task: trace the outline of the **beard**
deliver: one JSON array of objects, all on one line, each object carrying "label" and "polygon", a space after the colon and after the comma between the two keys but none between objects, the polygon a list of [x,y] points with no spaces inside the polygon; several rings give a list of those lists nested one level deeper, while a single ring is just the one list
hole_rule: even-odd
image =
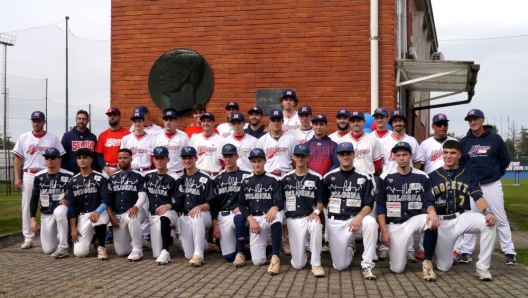
[{"label": "beard", "polygon": [[120,123],[119,122],[119,121],[116,120],[112,121],[111,120],[108,122],[110,126],[115,126]]}]

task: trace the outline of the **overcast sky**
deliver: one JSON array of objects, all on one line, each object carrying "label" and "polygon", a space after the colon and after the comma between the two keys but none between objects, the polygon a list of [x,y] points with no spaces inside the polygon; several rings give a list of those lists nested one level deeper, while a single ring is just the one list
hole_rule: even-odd
[{"label": "overcast sky", "polygon": [[[9,129],[15,140],[22,132],[30,131],[29,116],[32,110],[44,109],[45,78],[49,78],[48,101],[49,130],[61,137],[65,129],[65,25],[64,16],[70,16],[70,43],[69,126],[74,125],[74,114],[79,108],[88,109],[88,103],[92,104],[93,131],[97,134],[108,127],[104,111],[109,105],[110,89],[110,0],[77,1],[59,0],[33,1],[25,0],[12,1],[1,0],[0,19],[0,31],[17,36],[16,46],[8,48],[8,86],[10,93],[9,115],[11,119]],[[451,121],[450,129],[460,136],[467,131],[467,124],[462,120],[470,109],[478,108],[483,110],[489,123],[496,124],[507,135],[507,119],[528,127],[525,115],[527,108],[522,99],[525,95],[525,89],[528,67],[526,52],[528,45],[528,36],[512,38],[497,38],[507,36],[528,35],[528,20],[525,16],[528,6],[528,1],[505,0],[500,2],[479,0],[432,0],[439,47],[446,60],[474,61],[481,65],[475,96],[471,104],[432,110],[430,114],[445,113]],[[444,99],[439,99],[437,103],[465,100],[468,94],[461,94]],[[24,30],[22,29],[45,26],[49,27]],[[3,103],[0,113],[3,117]]]}]

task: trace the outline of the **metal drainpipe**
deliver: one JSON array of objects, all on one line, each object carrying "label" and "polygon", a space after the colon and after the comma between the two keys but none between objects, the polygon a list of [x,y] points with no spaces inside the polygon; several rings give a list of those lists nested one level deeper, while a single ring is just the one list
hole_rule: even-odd
[{"label": "metal drainpipe", "polygon": [[371,55],[371,113],[377,108],[379,107],[379,48],[378,25],[378,0],[370,0],[370,33]]}]

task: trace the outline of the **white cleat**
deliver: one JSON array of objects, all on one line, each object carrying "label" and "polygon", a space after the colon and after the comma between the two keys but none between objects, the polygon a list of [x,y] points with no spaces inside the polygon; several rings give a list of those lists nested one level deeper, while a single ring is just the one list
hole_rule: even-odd
[{"label": "white cleat", "polygon": [[170,262],[170,256],[169,252],[165,249],[163,249],[159,257],[157,258],[156,263],[158,265],[165,265]]},{"label": "white cleat", "polygon": [[130,253],[127,259],[131,262],[139,261],[140,260],[144,257],[143,256],[142,252],[138,252],[134,251]]}]

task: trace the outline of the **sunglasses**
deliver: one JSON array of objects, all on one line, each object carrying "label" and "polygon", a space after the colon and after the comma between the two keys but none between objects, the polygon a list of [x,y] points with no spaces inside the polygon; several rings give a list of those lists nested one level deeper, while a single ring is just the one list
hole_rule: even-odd
[{"label": "sunglasses", "polygon": [[55,160],[58,158],[55,156],[44,156],[45,160]]},{"label": "sunglasses", "polygon": [[448,122],[439,122],[435,123],[435,126],[440,127],[448,127]]}]

